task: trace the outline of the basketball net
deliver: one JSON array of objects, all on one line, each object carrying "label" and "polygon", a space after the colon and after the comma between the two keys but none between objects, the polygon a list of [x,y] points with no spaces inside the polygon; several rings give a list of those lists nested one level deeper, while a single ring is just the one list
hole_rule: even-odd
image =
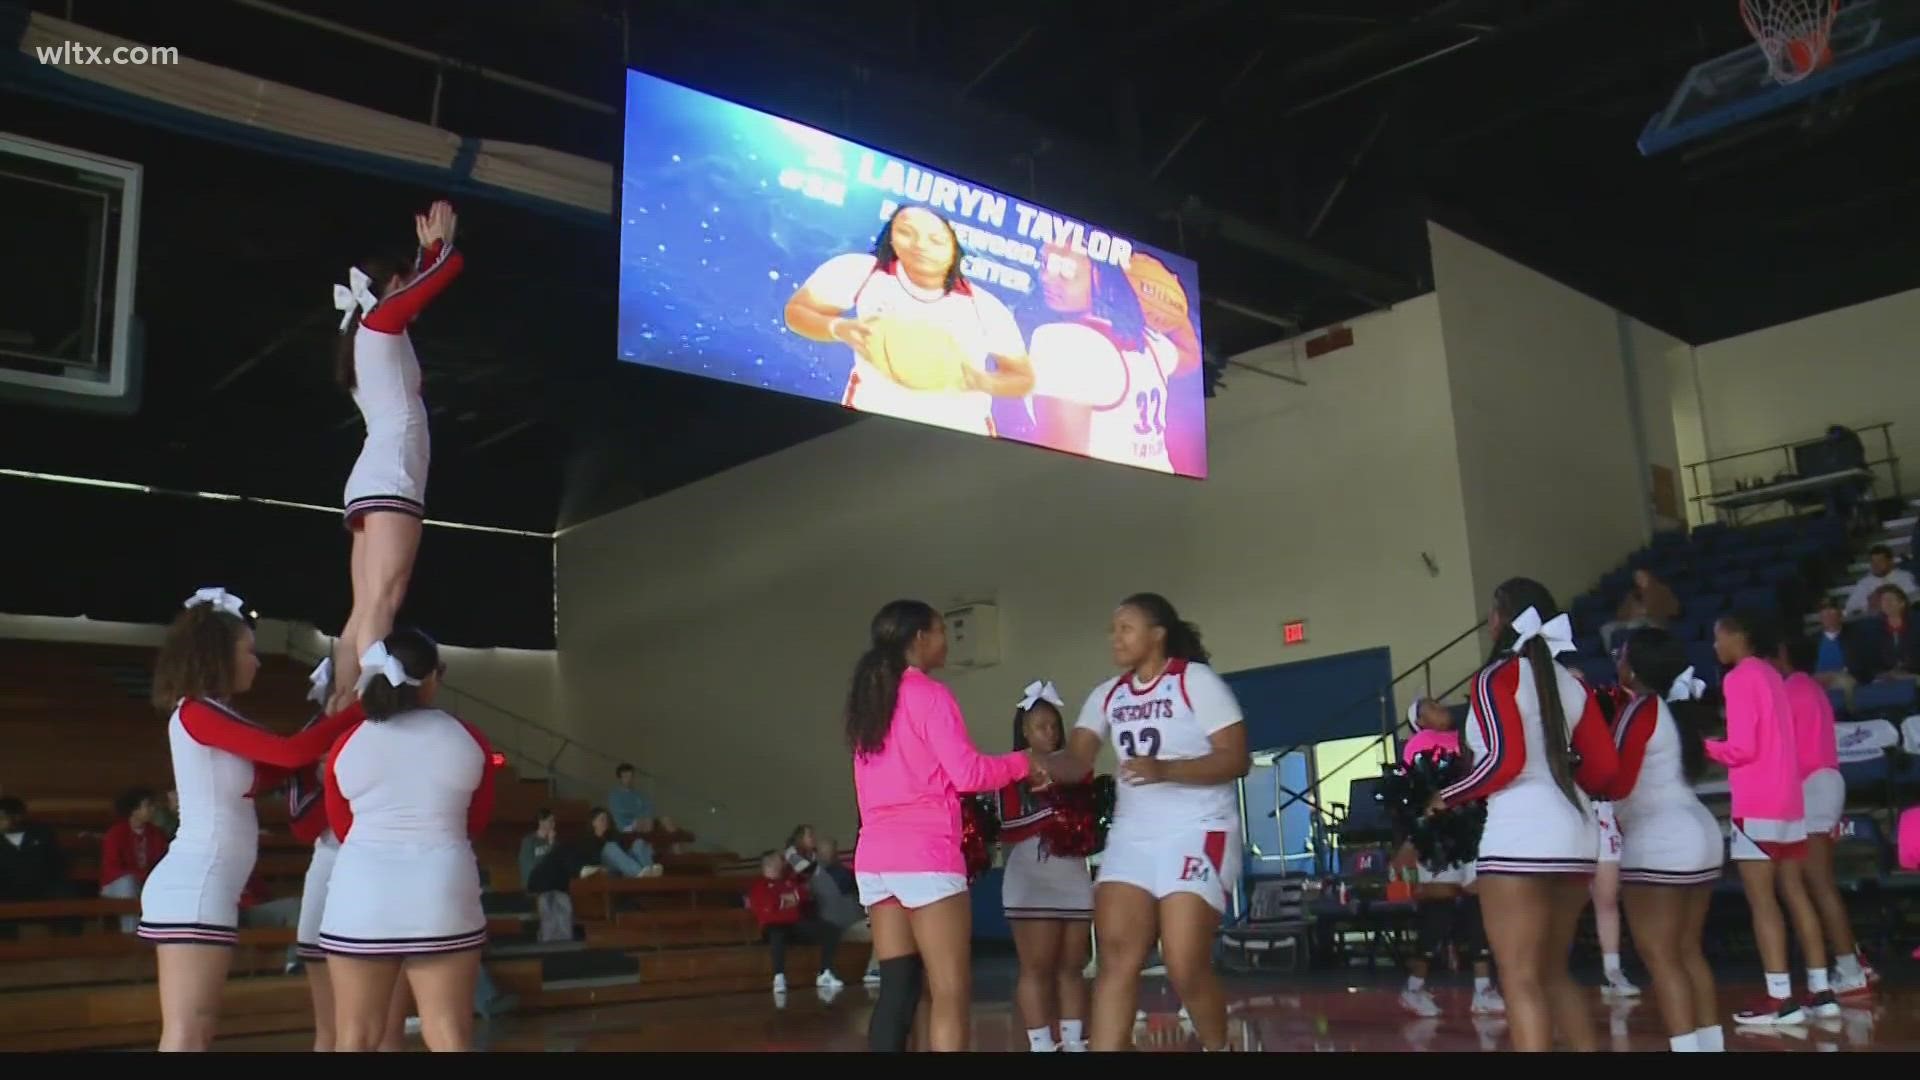
[{"label": "basketball net", "polygon": [[1740,11],[1747,27],[1761,47],[1768,61],[1770,74],[1776,83],[1786,85],[1801,81],[1831,61],[1830,32],[1842,0],[1740,0]]}]

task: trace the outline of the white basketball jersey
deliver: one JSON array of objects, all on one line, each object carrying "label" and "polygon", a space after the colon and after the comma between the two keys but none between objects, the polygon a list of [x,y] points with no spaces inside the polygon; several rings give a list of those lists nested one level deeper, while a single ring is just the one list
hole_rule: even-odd
[{"label": "white basketball jersey", "polygon": [[[1211,753],[1210,735],[1242,721],[1242,712],[1229,686],[1206,664],[1173,660],[1159,677],[1144,685],[1135,684],[1130,673],[1109,680],[1092,691],[1075,727],[1095,732],[1111,742],[1118,758],[1153,757],[1163,760],[1192,760]],[[1220,825],[1237,821],[1238,813],[1234,783],[1200,786],[1166,782],[1136,786],[1123,782],[1118,784],[1114,827],[1137,833],[1189,829],[1199,824]]]},{"label": "white basketball jersey", "polygon": [[1166,420],[1169,403],[1167,374],[1177,366],[1178,354],[1170,340],[1150,330],[1140,350],[1115,349],[1126,371],[1126,389],[1114,406],[1094,409],[1089,421],[1088,454],[1098,459],[1171,473],[1173,469],[1166,445]]}]

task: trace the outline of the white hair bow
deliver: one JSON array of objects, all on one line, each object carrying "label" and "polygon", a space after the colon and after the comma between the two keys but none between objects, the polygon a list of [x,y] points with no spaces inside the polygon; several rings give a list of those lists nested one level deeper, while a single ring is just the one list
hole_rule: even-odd
[{"label": "white hair bow", "polygon": [[1029,684],[1025,689],[1018,707],[1022,711],[1032,710],[1038,702],[1045,701],[1058,708],[1064,708],[1064,702],[1052,681],[1039,680]]},{"label": "white hair bow", "polygon": [[356,305],[363,315],[371,311],[378,301],[371,289],[371,278],[357,267],[351,267],[349,274],[349,285],[336,284],[333,288],[333,300],[335,308],[343,314],[338,330],[345,332],[351,323]]},{"label": "white hair bow", "polygon": [[1564,613],[1544,622],[1536,608],[1529,607],[1513,620],[1512,624],[1516,637],[1512,651],[1518,655],[1531,639],[1538,637],[1545,642],[1553,656],[1576,650],[1572,638],[1572,626],[1570,618]]},{"label": "white hair bow", "polygon": [[1677,702],[1697,700],[1703,697],[1707,688],[1706,682],[1696,676],[1694,667],[1690,666],[1677,676],[1666,697],[1668,702]]},{"label": "white hair bow", "polygon": [[390,654],[382,641],[376,641],[361,656],[361,670],[356,686],[356,693],[363,695],[373,678],[377,676],[385,676],[392,685],[397,688],[402,685],[420,686],[423,680],[409,676],[400,660]]},{"label": "white hair bow", "polygon": [[212,606],[237,618],[244,618],[244,602],[221,587],[209,587],[197,590],[185,603],[184,607],[190,609],[201,606]]},{"label": "white hair bow", "polygon": [[306,698],[318,704],[324,704],[328,697],[328,689],[332,680],[331,658],[323,658],[310,674],[310,690]]}]

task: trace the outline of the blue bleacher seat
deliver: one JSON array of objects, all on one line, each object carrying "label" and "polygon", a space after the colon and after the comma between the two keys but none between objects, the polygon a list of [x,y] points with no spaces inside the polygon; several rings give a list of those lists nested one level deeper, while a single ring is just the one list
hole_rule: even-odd
[{"label": "blue bleacher seat", "polygon": [[1826,547],[1819,540],[1807,539],[1801,539],[1787,545],[1783,550],[1784,557],[1795,562],[1803,562],[1820,557],[1826,552]]},{"label": "blue bleacher seat", "polygon": [[1731,604],[1734,610],[1764,612],[1777,612],[1779,607],[1778,593],[1772,586],[1741,589],[1731,595]]},{"label": "blue bleacher seat", "polygon": [[1695,596],[1685,608],[1688,617],[1711,620],[1726,610],[1729,598],[1725,593],[1704,593]]},{"label": "blue bleacher seat", "polygon": [[1889,679],[1860,685],[1854,690],[1852,711],[1856,715],[1909,710],[1916,702],[1916,688],[1913,680]]},{"label": "blue bleacher seat", "polygon": [[1687,646],[1688,663],[1695,669],[1695,676],[1703,680],[1711,687],[1718,687],[1721,674],[1719,664],[1711,642],[1695,642]]},{"label": "blue bleacher seat", "polygon": [[1583,633],[1576,636],[1575,642],[1579,655],[1586,656],[1606,656],[1606,651],[1603,641],[1597,633]]},{"label": "blue bleacher seat", "polygon": [[1849,711],[1849,706],[1846,692],[1836,688],[1829,688],[1827,692],[1832,707],[1836,717],[1843,718],[1847,716]]},{"label": "blue bleacher seat", "polygon": [[1712,575],[1708,583],[1714,592],[1734,592],[1752,583],[1753,575],[1750,570],[1741,568],[1726,571]]},{"label": "blue bleacher seat", "polygon": [[1779,586],[1798,580],[1801,575],[1800,567],[1788,562],[1781,562],[1762,567],[1758,570],[1758,577],[1761,582],[1768,585]]},{"label": "blue bleacher seat", "polygon": [[1575,662],[1575,666],[1591,685],[1598,687],[1611,686],[1618,682],[1617,670],[1613,661],[1605,657],[1582,656]]},{"label": "blue bleacher seat", "polygon": [[1735,553],[1732,558],[1732,562],[1735,566],[1748,567],[1757,567],[1775,561],[1778,556],[1778,549],[1770,545],[1765,545],[1752,548]]},{"label": "blue bleacher seat", "polygon": [[1652,539],[1652,545],[1657,548],[1661,548],[1684,545],[1688,537],[1684,530],[1674,529],[1654,533]]},{"label": "blue bleacher seat", "polygon": [[1704,639],[1709,635],[1712,622],[1711,617],[1699,618],[1690,616],[1672,622],[1669,628],[1674,637],[1683,642],[1694,642]]}]

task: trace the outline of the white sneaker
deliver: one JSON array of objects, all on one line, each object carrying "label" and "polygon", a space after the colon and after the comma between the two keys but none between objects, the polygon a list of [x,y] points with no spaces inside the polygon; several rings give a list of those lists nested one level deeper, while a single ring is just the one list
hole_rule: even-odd
[{"label": "white sneaker", "polygon": [[1062,1043],[1060,1048],[1063,1052],[1076,1053],[1088,1052],[1089,1048],[1085,1041],[1077,1040]]},{"label": "white sneaker", "polygon": [[1836,967],[1830,975],[1830,986],[1833,993],[1838,996],[1851,996],[1870,992],[1871,984],[1864,971],[1851,979],[1842,976]]},{"label": "white sneaker", "polygon": [[773,976],[772,985],[773,992],[777,994],[784,993],[788,990],[788,985],[787,980],[784,974]]},{"label": "white sneaker", "polygon": [[1400,994],[1399,1001],[1401,1006],[1414,1015],[1426,1018],[1439,1017],[1441,1011],[1431,993],[1424,989],[1419,990],[1407,989]]},{"label": "white sneaker", "polygon": [[1608,976],[1602,989],[1604,998],[1610,999],[1617,998],[1635,998],[1641,996],[1642,991],[1628,980],[1623,971]]},{"label": "white sneaker", "polygon": [[831,970],[823,970],[818,975],[815,983],[817,987],[840,990],[844,985]]},{"label": "white sneaker", "polygon": [[1474,993],[1470,1011],[1475,1015],[1485,1015],[1494,1016],[1503,1015],[1507,1012],[1506,1004],[1498,989],[1490,987],[1487,991]]},{"label": "white sneaker", "polygon": [[879,985],[881,981],[881,975],[877,968],[871,968],[863,975],[863,983],[867,985]]},{"label": "white sneaker", "polygon": [[423,1028],[421,1018],[417,1016],[410,1016],[405,1019],[403,1026],[404,1035],[418,1035],[422,1033]]}]

